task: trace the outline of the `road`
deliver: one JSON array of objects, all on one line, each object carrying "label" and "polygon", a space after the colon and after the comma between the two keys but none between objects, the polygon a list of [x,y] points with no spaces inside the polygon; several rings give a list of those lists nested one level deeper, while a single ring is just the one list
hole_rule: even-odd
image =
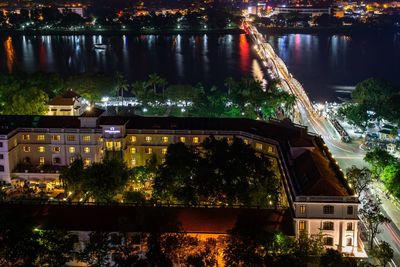
[{"label": "road", "polygon": [[[321,135],[338,164],[341,168],[345,169],[354,165],[359,167],[368,166],[363,159],[365,155],[365,151],[361,149],[360,143],[356,142],[350,143],[343,143],[340,136],[331,123],[326,117],[320,115],[315,110],[305,91],[301,85],[289,72],[285,64],[276,54],[272,47],[267,43],[262,35],[258,32],[256,28],[249,23],[245,23],[244,27],[246,32],[250,35],[256,45],[254,47],[272,79],[279,79],[280,83],[285,90],[296,96],[297,100],[293,117],[294,122],[307,126],[309,131]],[[400,207],[395,205],[394,202],[382,197],[382,207],[385,213],[392,219],[392,223],[381,226],[381,232],[377,237],[378,240],[384,240],[390,244],[394,250],[394,260],[389,264],[393,267],[400,266],[400,218]],[[375,196],[383,196],[385,195],[377,185],[373,185],[371,190]]]}]

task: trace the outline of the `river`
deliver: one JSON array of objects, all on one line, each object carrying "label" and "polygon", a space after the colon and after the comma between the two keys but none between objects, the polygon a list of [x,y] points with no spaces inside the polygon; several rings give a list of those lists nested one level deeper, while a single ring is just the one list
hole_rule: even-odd
[{"label": "river", "polygon": [[[186,83],[195,84],[200,82],[208,86],[214,85],[222,86],[226,77],[238,78],[247,75],[263,79],[262,67],[245,35],[225,34],[227,35],[207,34],[208,35],[119,36],[0,36],[0,72],[36,71],[57,72],[66,75],[88,72],[123,73],[129,81],[142,80],[152,73],[157,73],[172,83]],[[303,84],[311,99],[316,101],[335,100],[342,95],[337,92],[351,90],[357,82],[372,76],[383,77],[400,85],[400,35],[389,33],[361,33],[349,35],[303,34],[267,35],[266,38],[276,50],[279,56],[284,60],[295,77]],[[106,50],[94,49],[94,44],[107,44]]]}]

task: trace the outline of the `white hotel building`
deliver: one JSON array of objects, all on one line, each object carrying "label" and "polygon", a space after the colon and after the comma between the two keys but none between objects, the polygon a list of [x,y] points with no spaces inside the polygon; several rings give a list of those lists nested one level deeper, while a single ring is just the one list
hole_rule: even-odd
[{"label": "white hotel building", "polygon": [[181,142],[191,145],[197,145],[210,136],[230,138],[235,137],[241,138],[261,153],[265,153],[277,163],[285,190],[291,216],[291,224],[296,235],[304,232],[310,235],[322,234],[326,247],[334,248],[350,256],[365,257],[366,255],[359,239],[358,224],[358,199],[350,188],[323,141],[320,137],[309,133],[305,127],[295,125],[288,121],[275,121],[265,122],[242,119],[148,117],[133,116],[129,117],[105,116],[101,110],[94,109],[79,116],[0,116],[0,179],[10,182],[13,178],[24,179],[56,179],[59,173],[43,172],[34,173],[17,168],[19,163],[57,167],[67,165],[79,155],[87,165],[100,161],[110,153],[119,156],[131,167],[143,165],[154,153],[161,162],[169,144],[177,142]]}]

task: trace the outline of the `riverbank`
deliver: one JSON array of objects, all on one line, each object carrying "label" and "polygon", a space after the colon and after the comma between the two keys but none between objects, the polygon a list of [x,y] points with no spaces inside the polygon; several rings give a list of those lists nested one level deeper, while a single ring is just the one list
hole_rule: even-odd
[{"label": "riverbank", "polygon": [[0,35],[65,35],[105,35],[107,36],[116,35],[170,35],[185,34],[189,35],[198,34],[241,34],[245,32],[239,28],[225,28],[223,29],[179,29],[157,30],[144,30],[140,31],[127,29],[102,29],[66,30],[56,30],[48,29],[44,30],[18,29],[0,29]]},{"label": "riverbank", "polygon": [[303,28],[297,27],[257,27],[260,33],[271,34],[293,34],[297,33],[304,34],[315,34],[319,33],[334,34],[350,34],[354,33],[377,32],[383,31],[390,32],[400,32],[400,27],[379,27],[368,25],[356,25],[354,26],[350,26],[328,27],[301,27]]}]

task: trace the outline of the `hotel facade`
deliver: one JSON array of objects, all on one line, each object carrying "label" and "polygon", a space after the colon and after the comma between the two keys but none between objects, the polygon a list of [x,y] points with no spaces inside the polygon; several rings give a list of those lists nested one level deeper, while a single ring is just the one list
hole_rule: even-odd
[{"label": "hotel facade", "polygon": [[[10,183],[14,179],[58,179],[57,168],[68,165],[78,157],[82,158],[85,165],[100,161],[111,155],[120,157],[131,167],[143,165],[155,155],[158,161],[162,162],[169,144],[180,142],[190,145],[199,145],[206,137],[213,136],[220,138],[240,138],[260,153],[264,153],[274,161],[277,165],[288,202],[288,209],[291,215],[290,219],[296,236],[305,233],[309,235],[322,234],[325,247],[336,249],[349,256],[362,257],[366,256],[359,237],[358,226],[359,219],[357,214],[359,202],[351,189],[322,139],[318,136],[307,132],[307,128],[294,124],[289,121],[273,121],[265,122],[243,119],[189,118],[122,116],[105,116],[100,109],[85,112],[80,116],[0,116],[0,179]],[[43,171],[34,173],[23,169],[25,165],[41,166],[50,166],[53,171]]]}]

